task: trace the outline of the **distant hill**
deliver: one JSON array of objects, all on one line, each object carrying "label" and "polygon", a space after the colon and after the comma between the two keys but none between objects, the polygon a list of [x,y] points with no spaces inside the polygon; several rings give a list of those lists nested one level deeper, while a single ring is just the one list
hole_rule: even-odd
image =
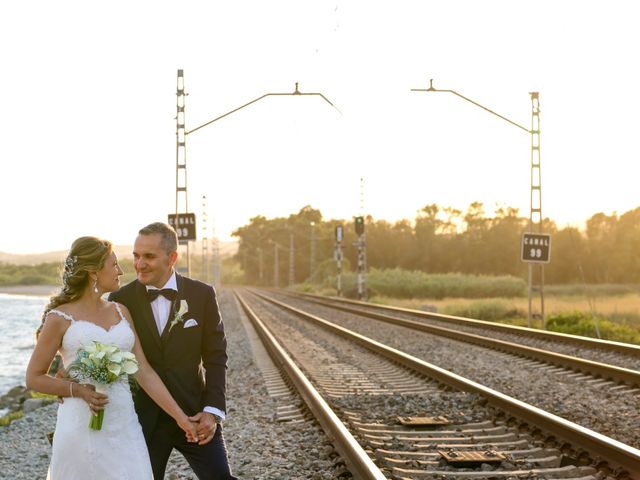
[{"label": "distant hill", "polygon": [[58,261],[62,262],[67,252],[59,251],[55,252],[50,252],[34,254],[15,254],[0,252],[0,262],[5,263],[21,265],[32,265],[41,263],[54,262]]},{"label": "distant hill", "polygon": [[[68,251],[55,251],[35,254],[16,254],[0,252],[0,263],[6,263],[20,265],[32,265],[51,262],[62,262]],[[219,248],[221,257],[226,257],[234,255],[238,249],[238,241],[220,241]],[[133,249],[132,245],[115,245],[114,250],[119,258],[131,258]],[[201,242],[195,242],[196,249],[195,251],[199,252],[201,248]]]}]

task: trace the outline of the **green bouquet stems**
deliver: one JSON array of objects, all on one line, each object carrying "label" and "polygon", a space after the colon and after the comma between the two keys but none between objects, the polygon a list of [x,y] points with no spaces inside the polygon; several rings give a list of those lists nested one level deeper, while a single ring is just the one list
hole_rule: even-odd
[{"label": "green bouquet stems", "polygon": [[99,410],[96,414],[92,414],[90,422],[89,427],[94,430],[101,430],[103,422],[104,416],[104,410]]},{"label": "green bouquet stems", "polygon": [[[90,429],[95,430],[101,430],[102,428],[105,410],[99,410],[96,414],[92,414],[91,419],[89,425]],[[105,384],[97,384],[95,385],[97,393],[107,393],[109,389],[109,385]]]}]

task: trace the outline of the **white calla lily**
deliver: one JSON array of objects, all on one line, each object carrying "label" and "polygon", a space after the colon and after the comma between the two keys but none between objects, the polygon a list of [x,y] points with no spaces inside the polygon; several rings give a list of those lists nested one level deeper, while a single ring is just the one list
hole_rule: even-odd
[{"label": "white calla lily", "polygon": [[124,357],[123,356],[123,352],[118,351],[113,353],[108,357],[108,359],[109,361],[115,363],[121,363]]},{"label": "white calla lily", "polygon": [[179,309],[176,315],[181,317],[182,316],[188,311],[188,305],[186,300],[181,300]]},{"label": "white calla lily", "polygon": [[186,300],[181,300],[177,312],[175,312],[175,315],[169,326],[169,332],[176,324],[184,322],[184,316],[188,311],[189,307]]},{"label": "white calla lily", "polygon": [[138,370],[138,366],[137,362],[131,361],[124,361],[122,365],[122,371],[129,375],[135,374]]},{"label": "white calla lily", "polygon": [[107,368],[109,372],[110,372],[116,376],[116,377],[119,376],[122,371],[122,367],[120,364],[116,363],[110,363]]},{"label": "white calla lily", "polygon": [[106,353],[106,352],[101,350],[91,354],[90,357],[93,358],[97,359],[101,359],[105,357]]}]

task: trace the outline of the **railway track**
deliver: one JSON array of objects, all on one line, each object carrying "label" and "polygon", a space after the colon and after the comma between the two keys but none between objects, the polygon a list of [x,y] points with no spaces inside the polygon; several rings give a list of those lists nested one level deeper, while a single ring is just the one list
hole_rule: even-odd
[{"label": "railway track", "polygon": [[[637,388],[588,373],[580,372],[542,360],[527,358],[516,352],[510,352],[467,343],[462,339],[457,339],[454,331],[448,336],[436,335],[387,322],[371,322],[368,317],[323,306],[316,302],[302,301],[293,296],[270,290],[269,295],[276,296],[307,312],[325,317],[336,323],[359,332],[414,356],[452,371],[576,423],[635,447],[640,448],[640,412],[638,408],[639,401]],[[491,338],[483,340],[492,343]]]},{"label": "railway track", "polygon": [[463,323],[466,319],[476,328],[474,333],[458,329],[429,324],[419,320],[404,318],[387,313],[379,313],[368,305],[357,304],[353,306],[347,305],[343,302],[325,301],[314,296],[286,293],[295,298],[301,298],[331,308],[388,323],[485,347],[553,365],[591,376],[595,379],[603,379],[602,385],[606,385],[622,393],[635,394],[640,393],[640,371],[578,357],[577,356],[527,345],[527,340],[545,338],[545,347],[552,343],[556,343],[586,346],[592,350],[602,348],[609,354],[614,347],[624,357],[634,354],[640,357],[640,349],[633,345],[611,342],[595,341],[589,338],[558,334],[501,325],[500,331],[510,331],[513,340],[519,340],[525,344],[497,338],[491,334],[496,331],[495,324],[468,319],[454,318],[454,327]]},{"label": "railway track", "polygon": [[303,386],[301,395],[329,436],[355,478],[441,478],[574,478],[578,479],[640,478],[640,451],[555,416],[375,341],[258,293],[245,291],[235,294],[264,341],[271,342],[267,348],[292,378],[292,384]]},{"label": "railway track", "polygon": [[640,346],[636,345],[523,327],[507,325],[499,323],[384,305],[380,305],[336,297],[327,297],[304,293],[282,292],[294,297],[303,298],[315,303],[385,321],[393,321],[401,319],[411,320],[428,325],[438,326],[500,339],[509,342],[581,357],[587,360],[614,365],[631,370],[640,370]]}]

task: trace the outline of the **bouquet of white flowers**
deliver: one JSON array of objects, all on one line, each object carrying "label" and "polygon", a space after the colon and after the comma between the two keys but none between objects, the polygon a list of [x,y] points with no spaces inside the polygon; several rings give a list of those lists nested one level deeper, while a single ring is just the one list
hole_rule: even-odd
[{"label": "bouquet of white flowers", "polygon": [[[96,384],[96,390],[105,393],[109,385],[122,377],[136,373],[138,369],[138,363],[133,353],[121,351],[115,344],[103,344],[94,340],[92,344],[84,346],[78,350],[75,361],[67,369],[69,377],[82,381],[88,381]],[[89,425],[90,429],[101,430],[104,416],[104,410],[100,410],[97,414],[93,415]]]}]

